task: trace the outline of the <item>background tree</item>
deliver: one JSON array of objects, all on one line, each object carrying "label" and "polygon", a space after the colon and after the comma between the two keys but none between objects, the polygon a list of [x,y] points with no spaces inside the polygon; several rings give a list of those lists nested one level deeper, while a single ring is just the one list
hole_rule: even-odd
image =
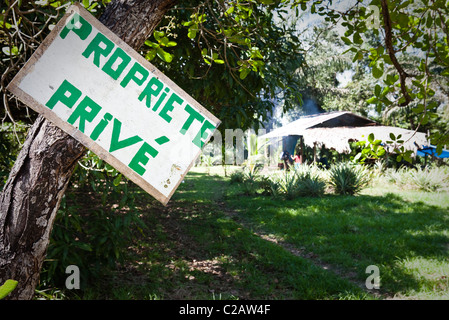
[{"label": "background tree", "polygon": [[[311,2],[312,10],[326,16],[326,19],[335,23],[340,20],[346,31],[342,39],[349,46],[354,55],[354,61],[360,61],[366,57],[370,60],[369,67],[374,78],[378,79],[373,96],[367,102],[376,106],[378,112],[394,107],[405,108],[414,105],[411,109],[412,113],[409,117],[417,116],[418,122],[415,126],[425,125],[433,118],[438,118],[441,111],[442,104],[432,99],[435,95],[437,87],[443,88],[447,84],[449,61],[449,8],[445,1],[435,0],[374,0],[370,1],[356,1],[344,12],[331,8],[328,3],[317,1]],[[430,133],[430,141],[437,146],[437,152],[441,152],[442,148],[449,142],[449,131],[438,132],[434,127]],[[363,46],[368,39],[364,36],[370,30],[379,41],[368,49]],[[419,62],[417,68],[405,57],[409,54],[414,55]],[[295,1],[294,5],[304,6],[307,1]]]}]

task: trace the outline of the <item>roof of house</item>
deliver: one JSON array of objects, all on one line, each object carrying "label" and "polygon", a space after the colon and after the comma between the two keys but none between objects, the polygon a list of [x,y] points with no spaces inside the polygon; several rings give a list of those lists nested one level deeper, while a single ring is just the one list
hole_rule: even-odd
[{"label": "roof of house", "polygon": [[396,127],[386,126],[381,125],[374,121],[347,111],[341,112],[334,112],[319,114],[303,117],[280,128],[275,129],[260,138],[273,138],[294,135],[303,136],[305,144],[311,147],[315,145],[321,146],[323,145],[342,153],[347,153],[351,151],[348,141],[365,141],[370,133],[374,134],[375,139],[379,139],[384,142],[390,140],[390,132],[396,136],[401,135],[401,140],[404,140],[403,147],[408,150],[416,150],[416,144],[421,147],[427,144],[426,134]]},{"label": "roof of house", "polygon": [[303,135],[304,131],[311,128],[322,127],[350,126],[373,125],[377,124],[375,121],[352,113],[347,111],[338,111],[336,112],[322,113],[305,116],[282,127],[273,130],[264,136],[264,138],[268,138],[292,135]]}]

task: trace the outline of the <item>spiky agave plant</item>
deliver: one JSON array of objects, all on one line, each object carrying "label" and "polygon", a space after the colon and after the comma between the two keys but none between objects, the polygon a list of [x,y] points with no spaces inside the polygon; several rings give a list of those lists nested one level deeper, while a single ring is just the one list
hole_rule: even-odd
[{"label": "spiky agave plant", "polygon": [[371,176],[368,170],[364,166],[358,165],[348,162],[342,163],[332,166],[329,171],[329,183],[334,190],[335,193],[343,195],[353,195],[360,192],[364,188],[367,186],[370,181]]}]

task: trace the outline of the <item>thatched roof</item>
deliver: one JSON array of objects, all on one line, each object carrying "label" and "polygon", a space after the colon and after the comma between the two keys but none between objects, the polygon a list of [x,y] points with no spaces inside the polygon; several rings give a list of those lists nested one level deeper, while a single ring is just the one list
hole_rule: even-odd
[{"label": "thatched roof", "polygon": [[375,121],[354,114],[346,111],[342,111],[340,112],[333,112],[317,114],[305,116],[282,127],[275,129],[262,137],[265,138],[269,138],[293,135],[303,135],[306,129],[321,127],[359,126],[370,125],[376,125]]},{"label": "thatched roof", "polygon": [[390,140],[390,133],[392,133],[396,136],[401,135],[401,140],[404,140],[403,145],[405,149],[417,151],[415,143],[419,146],[427,145],[426,135],[423,133],[417,132],[396,127],[384,126],[366,126],[364,127],[345,127],[323,128],[317,128],[307,129],[303,135],[305,144],[311,147],[315,144],[319,146],[324,145],[328,148],[332,148],[341,153],[349,153],[351,150],[348,141],[366,141],[369,134],[373,133],[375,138],[383,141],[384,142]]},{"label": "thatched roof", "polygon": [[328,148],[333,149],[341,153],[347,153],[351,151],[348,141],[366,141],[369,134],[373,133],[375,138],[384,142],[390,140],[390,132],[396,136],[401,135],[401,139],[404,140],[404,149],[417,151],[415,143],[420,147],[428,144],[425,133],[416,132],[396,127],[384,126],[380,125],[374,121],[354,114],[350,112],[333,112],[331,113],[319,114],[301,118],[282,127],[274,130],[260,138],[273,138],[294,135],[303,136],[305,144],[311,147],[315,145],[320,146],[324,145]]}]

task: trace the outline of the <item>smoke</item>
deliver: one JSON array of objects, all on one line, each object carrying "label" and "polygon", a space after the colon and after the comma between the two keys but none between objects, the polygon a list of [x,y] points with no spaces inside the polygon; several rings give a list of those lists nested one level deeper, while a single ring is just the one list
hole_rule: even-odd
[{"label": "smoke", "polygon": [[263,125],[267,131],[271,131],[273,129],[281,127],[304,116],[306,116],[321,113],[323,112],[313,98],[307,98],[303,100],[303,105],[299,106],[296,108],[285,113],[283,111],[283,101],[275,101],[275,105],[272,112],[272,117]]}]

